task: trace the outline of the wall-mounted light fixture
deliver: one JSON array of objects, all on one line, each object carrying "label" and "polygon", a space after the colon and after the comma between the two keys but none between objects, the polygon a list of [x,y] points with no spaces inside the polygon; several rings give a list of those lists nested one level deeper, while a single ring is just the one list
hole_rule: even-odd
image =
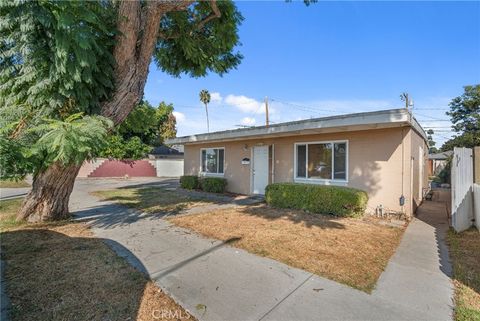
[{"label": "wall-mounted light fixture", "polygon": [[246,151],[248,150],[248,146],[246,143],[243,147],[243,150]]}]

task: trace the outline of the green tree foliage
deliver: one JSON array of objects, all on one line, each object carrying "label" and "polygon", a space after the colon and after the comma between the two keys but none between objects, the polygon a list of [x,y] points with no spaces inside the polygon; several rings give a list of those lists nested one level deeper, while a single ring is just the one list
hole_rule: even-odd
[{"label": "green tree foliage", "polygon": [[29,130],[39,137],[29,152],[28,157],[33,157],[41,161],[42,166],[46,167],[56,162],[59,162],[65,165],[70,164],[81,164],[84,160],[93,158],[101,149],[109,128],[113,125],[111,121],[101,116],[84,116],[80,113],[67,117],[64,121],[54,119],[46,120],[45,123]]},{"label": "green tree foliage", "polygon": [[[117,22],[117,13],[115,2],[109,1],[5,1],[0,3],[0,104],[1,108],[0,115],[5,124],[18,124],[0,139],[6,140],[14,132],[21,132],[42,124],[45,118],[64,121],[71,115],[81,112],[91,115],[100,113],[103,102],[107,101],[114,89],[113,71],[115,64],[113,56]],[[214,7],[209,2],[198,1],[184,9],[168,12],[161,18],[160,29],[154,53],[154,60],[160,69],[175,76],[183,74],[199,77],[211,72],[222,74],[237,66],[243,57],[233,49],[239,43],[238,26],[243,18],[232,1],[218,1]],[[121,155],[133,158],[139,156],[139,152],[147,148],[141,144],[158,144],[175,134],[175,120],[170,107],[161,105],[159,109],[154,110],[147,102],[142,102],[108,140],[114,158]],[[35,140],[28,141],[29,135],[18,135],[23,137],[22,145],[25,150],[37,144]],[[93,118],[84,117],[85,121],[93,121]],[[124,154],[118,148],[124,145]],[[53,159],[61,156],[52,154]]]},{"label": "green tree foliage", "polygon": [[436,143],[433,139],[434,132],[433,129],[428,129],[427,132],[427,137],[428,141],[429,151],[430,154],[439,152],[437,151],[439,150],[435,147]]},{"label": "green tree foliage", "polygon": [[173,114],[174,108],[172,104],[160,103],[157,108],[153,107],[148,101],[143,101],[136,106],[123,123],[120,124],[111,134],[108,138],[106,146],[99,155],[105,157],[119,159],[139,159],[144,157],[150,151],[152,147],[163,144],[164,140],[176,136],[176,120]]},{"label": "green tree foliage", "polygon": [[472,133],[464,133],[459,135],[458,135],[447,141],[442,145],[441,150],[442,151],[449,151],[453,150],[454,147],[464,147],[471,148],[475,146],[480,146],[480,139],[479,135],[476,135]]},{"label": "green tree foliage", "polygon": [[15,108],[29,108],[34,111],[33,116],[50,116],[66,115],[82,112],[91,113],[99,109],[101,100],[106,99],[113,87],[112,76],[114,63],[112,52],[114,44],[115,22],[115,10],[108,1],[1,1],[0,6],[0,105]]},{"label": "green tree foliage", "polygon": [[480,145],[480,84],[472,86],[465,86],[463,94],[453,99],[449,104],[450,110],[447,114],[449,115],[453,124],[453,128],[457,135],[443,144],[441,149],[444,151],[451,150],[455,147],[467,147],[469,148]]},{"label": "green tree foliage", "polygon": [[125,120],[125,121],[118,126],[117,133],[127,140],[133,137],[138,137],[140,141],[150,145],[155,142],[157,135],[157,110],[147,101],[142,101],[135,107]]},{"label": "green tree foliage", "polygon": [[0,161],[2,165],[2,177],[21,177],[28,173],[37,173],[56,161],[66,164],[80,162],[94,155],[102,146],[111,123],[97,116],[82,116],[82,113],[93,114],[98,113],[101,101],[108,98],[109,92],[113,89],[112,76],[114,63],[112,54],[115,25],[115,11],[109,2],[39,1],[2,1],[0,7],[0,125],[3,129],[0,133],[0,140],[2,144],[0,151]]},{"label": "green tree foliage", "polygon": [[[154,54],[154,59],[158,67],[163,71],[175,76],[179,76],[184,73],[194,77],[204,76],[210,71],[221,75],[238,66],[243,58],[239,52],[233,52],[235,47],[239,43],[238,26],[243,18],[232,1],[217,1],[218,13],[222,14],[218,17],[212,16],[212,9],[209,1],[199,1],[185,10],[171,12],[162,17],[160,28],[160,40],[157,45],[157,49]],[[214,18],[206,21],[209,16]]]},{"label": "green tree foliage", "polygon": [[[1,148],[0,152],[13,151],[3,157],[16,166],[7,167],[15,173],[37,172],[29,161],[23,167],[20,161],[27,161],[22,155],[34,152],[38,137],[27,133],[33,128],[46,125],[45,118],[68,123],[68,117],[80,112],[90,115],[100,114],[103,102],[108,100],[114,90],[114,69],[115,63],[113,55],[118,18],[115,2],[109,1],[5,1],[0,3],[0,116],[2,125],[11,129],[2,131],[0,139],[8,144],[1,146],[17,145],[23,148]],[[243,56],[234,50],[239,43],[238,26],[243,18],[232,1],[219,1],[214,5],[200,0],[184,9],[168,12],[161,18],[160,29],[153,57],[158,67],[171,75],[178,76],[185,74],[196,77],[204,76],[209,72],[222,74],[238,66]],[[176,135],[176,124],[172,106],[161,103],[157,110],[146,102],[141,102],[120,126],[115,129],[106,140],[108,145],[96,156],[107,156],[117,158],[142,158],[150,145],[160,144],[166,139]],[[53,150],[48,151],[50,159],[79,159],[85,155],[79,149]],[[93,127],[98,125],[93,117],[83,117],[83,122],[91,121]],[[58,152],[76,154],[78,150],[78,157],[54,154]],[[92,150],[101,145],[98,141]],[[91,141],[88,136],[84,141]]]},{"label": "green tree foliage", "polygon": [[174,109],[173,104],[166,104],[165,102],[161,102],[157,108],[156,112],[157,130],[157,135],[156,140],[154,144],[159,145],[163,144],[166,139],[172,138],[176,137],[177,132],[176,125],[176,119],[173,113]]},{"label": "green tree foliage", "polygon": [[108,131],[112,126],[112,121],[100,116],[84,116],[80,113],[69,116],[64,120],[46,119],[38,125],[30,128],[22,133],[17,139],[10,139],[7,134],[11,132],[11,127],[0,131],[0,177],[14,179],[22,178],[27,174],[31,172],[35,173],[46,168],[54,163],[66,164],[81,164],[84,160],[94,158],[104,147]]},{"label": "green tree foliage", "polygon": [[121,136],[117,134],[118,135],[110,135],[107,140],[105,148],[100,152],[100,157],[105,157],[117,159],[128,159],[132,160],[144,158],[147,152],[152,148],[150,146],[142,142],[140,138],[136,136],[126,139]]},{"label": "green tree foliage", "polygon": [[[19,218],[37,220],[63,219],[68,216],[68,200],[78,168],[77,163],[98,153],[105,140],[110,142],[112,153],[118,157],[122,154],[112,146],[123,146],[126,155],[137,158],[142,150],[146,133],[139,133],[124,140],[125,132],[115,138],[103,137],[110,124],[94,115],[106,115],[116,126],[123,121],[142,97],[151,57],[160,69],[174,76],[187,75],[199,77],[211,72],[223,74],[238,66],[242,57],[235,49],[239,43],[238,28],[242,18],[233,1],[118,1],[106,0],[90,1],[20,0],[0,1],[0,120],[1,164],[15,164],[2,168],[2,176],[23,175],[28,172],[34,173],[32,188],[19,213]],[[78,129],[77,123],[81,123],[88,131]],[[44,163],[30,160],[43,157]],[[87,116],[78,116],[80,112]]]}]

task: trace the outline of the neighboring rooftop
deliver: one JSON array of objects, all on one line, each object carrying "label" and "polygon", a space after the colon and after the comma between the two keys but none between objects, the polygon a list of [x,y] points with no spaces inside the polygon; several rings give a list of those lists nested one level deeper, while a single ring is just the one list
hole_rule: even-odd
[{"label": "neighboring rooftop", "polygon": [[183,156],[183,152],[179,151],[177,148],[169,147],[164,145],[160,145],[153,148],[149,153],[149,155],[158,156]]},{"label": "neighboring rooftop", "polygon": [[427,141],[426,133],[417,121],[407,109],[393,109],[370,112],[356,113],[318,118],[274,124],[267,126],[261,126],[208,133],[198,134],[170,139],[165,142],[168,144],[191,144],[209,142],[226,141],[273,137],[327,133],[386,128],[399,127],[411,127]]},{"label": "neighboring rooftop", "polygon": [[445,160],[452,156],[453,155],[453,151],[445,151],[447,152],[442,152],[433,154],[429,154],[429,159],[441,160]]}]

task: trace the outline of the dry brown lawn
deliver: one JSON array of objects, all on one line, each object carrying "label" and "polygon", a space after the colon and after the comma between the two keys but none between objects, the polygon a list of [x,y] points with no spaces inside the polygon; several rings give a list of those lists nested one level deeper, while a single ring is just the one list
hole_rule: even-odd
[{"label": "dry brown lawn", "polygon": [[473,228],[461,233],[456,233],[451,230],[448,235],[448,241],[453,267],[456,306],[455,309],[455,318],[457,321],[480,320],[480,236],[479,231]]},{"label": "dry brown lawn", "polygon": [[193,320],[194,318],[142,274],[117,255],[100,239],[94,238],[87,226],[81,223],[64,222],[45,224],[14,224],[12,217],[20,204],[18,199],[0,208],[0,222],[3,230],[1,234],[2,258],[6,264],[5,274],[6,290],[11,302],[11,321],[26,320],[46,321],[51,320],[143,320]]},{"label": "dry brown lawn", "polygon": [[403,228],[389,227],[379,224],[372,220],[336,218],[330,216],[311,214],[299,211],[274,209],[262,205],[258,206],[242,207],[201,214],[172,217],[168,220],[178,226],[193,230],[206,237],[224,240],[235,238],[241,238],[232,245],[244,249],[252,253],[274,259],[285,263],[368,292],[374,288],[376,282],[398,245],[404,230]]}]

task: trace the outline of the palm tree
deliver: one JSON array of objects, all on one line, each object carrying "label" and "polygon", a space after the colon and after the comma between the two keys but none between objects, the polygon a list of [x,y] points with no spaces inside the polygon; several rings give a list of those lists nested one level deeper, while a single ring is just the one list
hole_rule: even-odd
[{"label": "palm tree", "polygon": [[207,106],[210,101],[211,97],[209,91],[205,89],[203,90],[201,90],[199,95],[200,99],[200,100],[205,106],[207,121],[207,132],[209,132],[209,121],[208,112],[208,108]]}]

